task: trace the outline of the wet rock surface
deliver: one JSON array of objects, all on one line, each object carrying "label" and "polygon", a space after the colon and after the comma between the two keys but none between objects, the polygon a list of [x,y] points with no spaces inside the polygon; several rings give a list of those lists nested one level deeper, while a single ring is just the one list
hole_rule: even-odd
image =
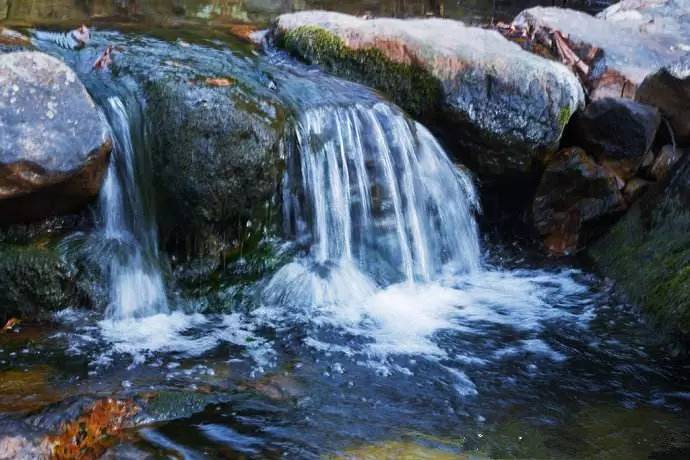
[{"label": "wet rock surface", "polygon": [[580,148],[570,148],[559,151],[549,161],[539,184],[533,204],[533,215],[536,229],[544,238],[546,248],[550,253],[559,255],[572,254],[582,246],[596,229],[595,224],[603,218],[622,212],[626,207],[616,179],[611,172],[599,165]]},{"label": "wet rock surface", "polygon": [[592,155],[603,165],[615,172],[623,181],[627,181],[637,173],[653,143],[661,120],[659,113],[655,108],[626,99],[618,98],[605,98],[595,101],[588,105],[585,110],[576,114],[568,128],[570,137]]},{"label": "wet rock surface", "polygon": [[311,63],[316,63],[335,74],[367,84],[380,90],[414,115],[429,116],[445,112],[440,122],[450,142],[457,145],[463,159],[475,164],[481,173],[498,176],[525,173],[533,170],[543,153],[556,148],[565,125],[574,111],[583,105],[584,97],[579,82],[563,65],[527,53],[496,32],[464,26],[461,22],[437,19],[413,20],[379,19],[364,19],[342,14],[314,11],[279,16],[272,31],[279,43],[292,53]]},{"label": "wet rock surface", "polygon": [[203,254],[216,253],[238,245],[255,224],[258,232],[270,208],[280,180],[280,154],[282,135],[281,114],[276,112],[276,101],[266,100],[266,106],[261,107],[262,100],[244,96],[231,89],[213,87],[205,84],[191,85],[184,81],[168,80],[153,85],[149,92],[152,123],[160,127],[153,162],[159,192],[163,195],[170,220],[162,220],[163,231],[173,234],[177,244],[190,245]]},{"label": "wet rock surface", "polygon": [[549,7],[537,7],[526,10],[516,17],[513,24],[517,26],[543,30],[549,33],[557,31],[570,42],[578,53],[578,58],[591,63],[591,70],[586,77],[586,84],[591,98],[612,97],[634,97],[639,86],[647,76],[681,59],[686,59],[690,50],[690,28],[687,15],[683,14],[684,6],[670,0],[657,0],[650,2],[622,2],[609,8],[596,17],[573,10]]},{"label": "wet rock surface", "polygon": [[45,54],[36,52],[0,53],[0,222],[5,224],[37,220],[48,216],[71,213],[80,210],[98,194],[111,148],[108,125],[74,72],[62,62]]}]

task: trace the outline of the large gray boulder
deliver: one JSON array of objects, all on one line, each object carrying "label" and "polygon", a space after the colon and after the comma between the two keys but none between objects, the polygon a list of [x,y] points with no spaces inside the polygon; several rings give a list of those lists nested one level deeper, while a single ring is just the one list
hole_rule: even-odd
[{"label": "large gray boulder", "polygon": [[690,48],[690,17],[687,13],[689,6],[687,0],[653,0],[648,2],[624,1],[609,8],[596,17],[574,10],[550,7],[537,7],[528,9],[519,14],[513,22],[515,26],[561,33],[584,61],[590,61],[595,56],[586,82],[592,98],[609,97],[625,97],[634,98],[637,90],[647,76],[681,59],[687,59]]},{"label": "large gray boulder", "polygon": [[105,119],[74,72],[62,62],[45,54],[36,52],[0,53],[0,223],[5,224],[38,220],[49,216],[72,213],[81,209],[99,193],[111,147],[109,128]]},{"label": "large gray boulder", "polygon": [[275,22],[272,33],[278,44],[310,63],[317,63],[333,73],[375,87],[414,115],[427,119],[440,118],[444,137],[456,144],[463,158],[485,175],[502,176],[527,173],[535,169],[544,153],[557,148],[564,127],[575,110],[583,106],[584,96],[578,80],[561,64],[541,58],[523,50],[494,31],[465,26],[462,22],[440,19],[365,19],[344,14],[320,11],[308,11],[280,16]]}]

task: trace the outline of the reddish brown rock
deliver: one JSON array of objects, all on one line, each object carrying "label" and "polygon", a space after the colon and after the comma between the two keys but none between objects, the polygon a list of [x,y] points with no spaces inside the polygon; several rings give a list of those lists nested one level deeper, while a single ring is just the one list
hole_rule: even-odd
[{"label": "reddish brown rock", "polygon": [[602,219],[616,214],[624,210],[626,206],[615,177],[605,168],[599,165],[580,148],[575,147],[561,150],[550,159],[539,184],[532,208],[535,228],[544,239],[547,250],[554,255],[564,255],[571,254],[578,250],[596,230],[597,225]]}]

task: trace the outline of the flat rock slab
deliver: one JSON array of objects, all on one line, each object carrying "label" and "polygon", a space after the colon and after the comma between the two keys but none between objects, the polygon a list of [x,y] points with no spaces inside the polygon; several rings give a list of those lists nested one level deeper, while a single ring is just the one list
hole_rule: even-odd
[{"label": "flat rock slab", "polygon": [[110,132],[107,122],[74,72],[61,61],[40,52],[14,52],[0,55],[0,201],[1,221],[10,223],[27,221],[75,211],[98,194],[111,148]]},{"label": "flat rock slab", "polygon": [[690,2],[683,0],[676,2],[669,0],[654,0],[647,2],[622,2],[611,7],[596,17],[574,10],[550,7],[538,7],[527,9],[515,18],[514,25],[521,27],[539,28],[560,32],[572,43],[581,48],[595,48],[604,53],[597,60],[590,76],[591,91],[590,96],[594,99],[602,97],[625,97],[634,98],[638,87],[646,77],[664,67],[688,58],[690,50]]},{"label": "flat rock slab", "polygon": [[[563,65],[531,54],[493,31],[467,26],[460,22],[442,19],[365,19],[344,14],[320,11],[309,11],[279,16],[274,27],[274,36],[292,52],[310,62],[321,64],[334,73],[376,87],[404,108],[411,110],[405,103],[418,99],[419,91],[428,87],[414,84],[429,76],[441,86],[439,106],[426,107],[433,112],[443,111],[445,120],[451,122],[451,137],[457,138],[466,155],[471,155],[480,172],[492,175],[506,175],[531,171],[544,152],[555,148],[572,113],[584,103],[583,91],[576,77]],[[382,75],[388,69],[396,69],[396,74]],[[407,70],[411,69],[409,79],[400,78]],[[323,39],[328,43],[318,44],[318,39]],[[327,31],[326,38],[318,31]],[[404,66],[399,69],[389,64]],[[435,93],[428,91],[430,99]]]}]

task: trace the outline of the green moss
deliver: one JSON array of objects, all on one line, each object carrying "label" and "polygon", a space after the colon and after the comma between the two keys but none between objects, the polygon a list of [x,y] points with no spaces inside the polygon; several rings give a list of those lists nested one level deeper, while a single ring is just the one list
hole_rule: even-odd
[{"label": "green moss", "polygon": [[47,245],[32,244],[26,245],[0,244],[0,308],[0,321],[10,316],[19,316],[24,318],[39,319],[46,317],[49,313],[79,303],[81,296],[74,280],[74,274],[68,265],[60,258],[55,249]]},{"label": "green moss", "polygon": [[567,106],[563,106],[559,111],[558,119],[559,125],[562,131],[563,130],[570,119],[572,113],[569,107]]},{"label": "green moss", "polygon": [[317,26],[301,26],[279,37],[278,45],[309,63],[318,64],[328,71],[341,77],[360,82],[381,91],[398,105],[415,116],[423,116],[432,112],[441,106],[442,94],[441,82],[420,66],[397,63],[387,58],[382,51],[375,48],[355,50],[347,47],[339,37]]},{"label": "green moss", "polygon": [[608,235],[594,245],[590,253],[605,273],[615,279],[631,301],[641,306],[657,324],[673,335],[679,335],[682,341],[687,342],[690,337],[690,213],[678,202],[670,201],[651,210],[647,216],[641,206],[637,203]]}]

